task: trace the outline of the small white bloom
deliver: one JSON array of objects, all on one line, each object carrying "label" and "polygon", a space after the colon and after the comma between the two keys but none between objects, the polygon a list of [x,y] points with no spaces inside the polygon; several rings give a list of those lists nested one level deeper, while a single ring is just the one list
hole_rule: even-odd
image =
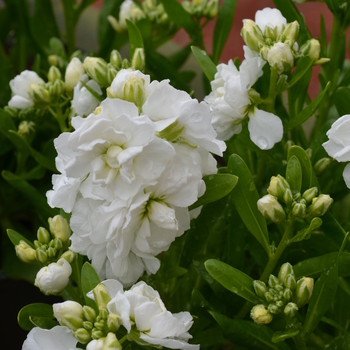
[{"label": "small white bloom", "polygon": [[286,28],[287,24],[287,20],[286,19],[281,13],[278,9],[274,8],[272,9],[268,7],[262,10],[258,10],[255,15],[255,23],[260,27],[261,31],[265,34],[266,30],[266,26],[273,30],[277,30],[276,31],[277,36],[282,33],[282,31]]},{"label": "small white bloom", "polygon": [[145,15],[143,11],[131,0],[125,0],[122,4],[120,8],[119,19],[119,27],[121,30],[125,30],[127,28],[126,23],[126,19],[130,20],[134,22],[141,19],[145,17]]},{"label": "small white bloom", "polygon": [[45,82],[33,71],[26,70],[20,73],[22,74],[16,76],[15,78],[10,81],[10,87],[12,91],[13,95],[11,99],[8,104],[11,108],[12,107],[20,109],[25,109],[34,106],[34,102],[32,98],[29,93],[30,93],[30,88],[32,84],[45,84]]},{"label": "small white bloom", "polygon": [[87,116],[93,112],[100,102],[94,95],[92,95],[82,83],[83,82],[98,94],[101,95],[102,91],[100,87],[97,82],[93,80],[89,80],[87,74],[84,74],[80,79],[76,86],[74,88],[73,98],[71,102],[72,107],[73,111],[73,115],[78,114],[76,115],[83,116]]},{"label": "small white bloom", "polygon": [[85,70],[83,66],[83,63],[76,57],[74,57],[69,63],[66,69],[65,76],[65,86],[67,90],[68,91],[72,91],[74,88],[78,83],[83,74],[85,74]]},{"label": "small white bloom", "polygon": [[72,273],[72,269],[69,263],[64,259],[59,259],[56,263],[52,263],[47,266],[40,269],[36,276],[35,282],[34,284],[46,295],[57,294],[61,293],[69,282],[69,277]]},{"label": "small white bloom", "polygon": [[73,337],[72,333],[73,332],[66,327],[61,326],[57,326],[49,330],[37,327],[33,328],[28,334],[26,339],[23,344],[22,349],[23,350],[79,350],[76,346],[78,341]]}]

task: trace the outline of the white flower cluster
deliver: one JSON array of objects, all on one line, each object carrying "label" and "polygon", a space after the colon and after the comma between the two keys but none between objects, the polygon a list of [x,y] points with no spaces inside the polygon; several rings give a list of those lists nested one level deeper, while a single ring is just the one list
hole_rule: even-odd
[{"label": "white flower cluster", "polygon": [[242,127],[241,123],[245,118],[249,118],[248,127],[252,141],[260,148],[264,150],[270,149],[283,138],[283,126],[280,118],[273,114],[256,108],[254,104],[254,93],[257,94],[252,87],[258,79],[263,73],[262,69],[265,62],[245,45],[245,59],[238,70],[231,59],[228,64],[219,64],[215,75],[215,79],[211,82],[212,92],[204,99],[211,107],[213,118],[213,126],[221,140],[228,140],[235,134],[241,133]]},{"label": "white flower cluster", "polygon": [[117,278],[125,285],[132,285],[144,272],[155,273],[160,266],[155,256],[168,248],[172,241],[189,228],[190,217],[188,209],[205,191],[205,185],[202,179],[203,175],[216,173],[216,162],[210,152],[221,156],[225,148],[224,142],[216,140],[216,134],[211,124],[211,114],[207,104],[193,99],[185,92],[177,90],[170,85],[168,80],[150,82],[150,77],[138,71],[120,70],[107,91],[109,98],[105,99],[94,113],[85,118],[79,116],[72,119],[73,132],[61,134],[54,142],[57,151],[56,166],[61,174],[53,176],[53,189],[47,193],[48,204],[72,213],[70,224],[73,232],[71,250],[88,256],[101,278]]}]

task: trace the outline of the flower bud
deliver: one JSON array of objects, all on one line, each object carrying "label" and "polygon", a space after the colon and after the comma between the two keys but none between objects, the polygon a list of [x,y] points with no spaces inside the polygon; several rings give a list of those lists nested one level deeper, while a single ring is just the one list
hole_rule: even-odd
[{"label": "flower bud", "polygon": [[57,251],[61,249],[62,249],[63,245],[62,241],[59,238],[55,238],[50,242],[49,247],[51,247],[55,249]]},{"label": "flower bud", "polygon": [[[278,74],[289,71],[294,65],[294,57],[293,53],[291,49],[288,45],[281,42],[276,42],[268,52],[267,56],[267,60],[270,65],[273,69],[276,69]],[[265,27],[268,28],[270,27]]]},{"label": "flower bud", "polygon": [[327,195],[322,194],[317,197],[313,199],[311,204],[308,208],[308,213],[309,217],[317,217],[321,216],[325,214],[332,203],[333,199],[328,195]]},{"label": "flower bud", "polygon": [[112,314],[109,314],[107,320],[107,324],[108,328],[110,331],[115,333],[120,327],[121,321],[120,316],[114,313],[110,313]]},{"label": "flower bud", "polygon": [[46,250],[40,247],[36,249],[35,254],[36,260],[43,264],[45,264],[48,259],[48,255]]},{"label": "flower bud", "polygon": [[103,350],[118,350],[122,349],[122,347],[114,333],[109,332],[107,335],[107,336],[104,341],[104,343]]},{"label": "flower bud", "polygon": [[122,57],[119,52],[118,50],[112,50],[111,54],[110,55],[110,64],[112,64],[115,68],[120,69],[122,64]]},{"label": "flower bud", "polygon": [[285,306],[284,311],[285,316],[291,318],[295,317],[298,310],[298,306],[294,303],[290,302]]},{"label": "flower bud", "polygon": [[300,27],[298,22],[296,21],[293,22],[288,24],[286,28],[283,32],[283,35],[285,39],[285,41],[291,42],[291,46],[290,44],[291,47],[297,39],[299,34],[299,29]]},{"label": "flower bud", "polygon": [[272,321],[273,317],[269,311],[268,311],[264,305],[260,304],[253,307],[250,313],[250,317],[254,320],[253,321],[259,325],[262,325],[270,323]]},{"label": "flower bud", "polygon": [[77,84],[80,78],[84,73],[85,75],[85,70],[81,61],[76,57],[74,57],[67,66],[65,74],[65,86],[67,91],[72,91]]},{"label": "flower bud", "polygon": [[64,94],[65,90],[65,86],[64,82],[61,79],[57,79],[54,83],[49,86],[49,92],[52,99],[58,99]]},{"label": "flower bud", "polygon": [[293,295],[293,292],[288,288],[286,288],[283,293],[283,298],[284,302],[287,302],[291,300]]},{"label": "flower bud", "polygon": [[97,316],[101,318],[99,319],[106,320],[109,314],[108,309],[105,307],[103,307],[99,309],[99,316]]},{"label": "flower bud", "polygon": [[262,213],[265,218],[269,219],[273,222],[275,223],[279,223],[283,222],[286,218],[286,215],[281,205],[274,196],[268,194],[259,199],[257,203],[258,210]]},{"label": "flower bud", "polygon": [[94,309],[92,307],[88,306],[84,305],[86,306],[83,306],[83,313],[84,319],[92,323],[95,321],[96,317],[96,313]]},{"label": "flower bud", "polygon": [[275,304],[271,304],[273,303],[269,304],[267,309],[270,314],[277,314],[281,312],[280,308]]},{"label": "flower bud", "polygon": [[284,194],[284,195],[283,199],[287,206],[290,207],[292,205],[293,201],[293,197],[292,193],[290,189],[287,189]]},{"label": "flower bud", "polygon": [[107,76],[109,86],[111,84],[118,72],[116,68],[111,64],[109,62],[108,67]]},{"label": "flower bud", "polygon": [[257,24],[254,21],[247,19],[243,21],[243,27],[241,31],[241,35],[244,41],[249,48],[254,51],[259,52],[260,49],[265,43],[262,31],[261,30]]},{"label": "flower bud", "polygon": [[35,104],[39,106],[46,106],[51,103],[51,98],[49,92],[46,88],[44,84],[37,84],[35,83],[30,85],[29,94],[32,98]]},{"label": "flower bud", "polygon": [[292,210],[292,215],[296,218],[304,218],[306,215],[306,205],[302,203],[299,203],[295,202],[293,207]]},{"label": "flower bud", "polygon": [[274,288],[277,285],[279,285],[279,281],[277,277],[271,274],[269,277],[268,282],[268,284],[270,288]]},{"label": "flower bud", "polygon": [[64,259],[59,259],[56,263],[52,263],[49,265],[40,269],[36,276],[35,282],[35,286],[39,287],[41,291],[46,295],[56,294],[60,294],[62,292],[69,282],[69,276],[71,275],[72,271],[70,264]]},{"label": "flower bud", "polygon": [[284,282],[284,286],[289,289],[292,290],[294,290],[296,286],[296,280],[294,274],[290,274],[288,275],[287,275],[285,280]]},{"label": "flower bud", "polygon": [[278,300],[277,302],[276,300],[276,305],[279,309],[283,307],[284,306],[284,302],[282,300]]},{"label": "flower bud", "polygon": [[95,301],[99,309],[106,308],[108,303],[111,299],[107,289],[103,283],[99,283],[93,290],[93,294],[95,299]]},{"label": "flower bud", "polygon": [[295,293],[296,303],[298,307],[299,308],[307,304],[309,301],[311,297],[314,285],[314,281],[313,278],[303,277],[297,281],[296,291]]},{"label": "flower bud", "polygon": [[100,330],[102,330],[103,331],[106,325],[106,320],[102,319],[99,322],[95,321],[94,326]]},{"label": "flower bud", "polygon": [[131,63],[127,60],[129,59],[124,58],[126,59],[123,59],[122,64],[122,69],[127,69],[131,68]]},{"label": "flower bud", "polygon": [[269,186],[267,190],[267,192],[280,200],[283,200],[286,189],[290,189],[289,183],[287,182],[285,178],[280,175],[277,175],[277,177],[273,176],[271,178]]},{"label": "flower bud", "polygon": [[309,56],[312,60],[318,60],[320,53],[320,44],[318,40],[314,39],[310,39],[303,45],[302,46],[299,51],[300,52],[305,56]]},{"label": "flower bud", "polygon": [[218,15],[219,7],[219,0],[210,0],[207,4],[204,10],[204,13],[207,17],[212,18],[216,17]]},{"label": "flower bud", "polygon": [[145,66],[145,53],[143,48],[138,48],[136,49],[135,49],[131,62],[131,67],[135,70],[140,70],[140,71],[144,70]]},{"label": "flower bud", "polygon": [[58,56],[56,55],[49,55],[48,57],[48,61],[51,66],[57,66],[58,64]]},{"label": "flower bud", "polygon": [[281,265],[278,276],[278,279],[282,282],[280,283],[284,283],[288,275],[293,275],[294,277],[294,271],[292,265],[288,262]]},{"label": "flower bud", "polygon": [[317,187],[312,187],[305,191],[302,196],[306,201],[307,203],[311,203],[312,201],[316,196],[318,192],[318,191]]},{"label": "flower bud", "polygon": [[49,258],[53,259],[55,256],[57,252],[57,250],[55,248],[51,247],[50,247],[46,250],[47,254],[48,258]]},{"label": "flower bud", "polygon": [[259,280],[254,280],[253,283],[254,288],[256,295],[262,298],[264,298],[264,294],[267,292],[267,288],[265,283]]},{"label": "flower bud", "polygon": [[163,202],[159,202],[155,200],[151,200],[147,206],[149,219],[159,227],[166,229],[177,230],[178,228],[178,223],[175,216],[175,210],[167,205]]},{"label": "flower bud", "polygon": [[93,79],[102,87],[107,87],[109,86],[108,77],[108,65],[106,61],[101,58],[95,57],[86,57],[83,65],[88,75]]},{"label": "flower bud", "polygon": [[36,262],[36,251],[28,244],[25,241],[21,240],[20,240],[19,244],[15,246],[15,249],[17,257],[23,262],[28,263],[32,263]]},{"label": "flower bud", "polygon": [[18,109],[14,107],[6,106],[2,109],[13,118],[17,117],[18,113]]},{"label": "flower bud", "polygon": [[48,75],[48,80],[49,82],[54,83],[57,79],[61,79],[61,73],[59,69],[56,66],[52,65],[49,70]]},{"label": "flower bud", "polygon": [[84,328],[80,328],[73,332],[73,335],[80,343],[85,344],[89,343],[91,340],[91,336],[89,332],[89,331]]},{"label": "flower bud", "polygon": [[66,260],[69,264],[73,264],[71,263],[75,260],[76,256],[76,253],[70,250],[68,250],[62,254],[60,258],[62,258]]},{"label": "flower bud", "polygon": [[60,215],[56,215],[54,218],[50,218],[48,219],[50,231],[53,237],[58,238],[62,241],[63,244],[67,243],[70,236],[70,229],[67,221]]},{"label": "flower bud", "polygon": [[104,336],[104,332],[97,328],[94,328],[91,333],[91,337],[94,339],[99,339],[103,337]]},{"label": "flower bud", "polygon": [[37,232],[37,237],[40,242],[44,244],[48,244],[49,243],[51,239],[51,235],[50,234],[44,227],[40,227]]},{"label": "flower bud", "polygon": [[88,321],[84,321],[83,324],[83,328],[84,328],[89,331],[90,331],[94,328],[94,324],[92,322]]},{"label": "flower bud", "polygon": [[264,293],[264,296],[268,303],[269,303],[273,301],[274,301],[274,293],[271,291],[267,291],[269,292]]},{"label": "flower bud", "polygon": [[55,317],[62,326],[65,326],[74,331],[75,331],[82,327],[83,323],[83,307],[78,303],[74,301],[69,300],[61,303],[57,303],[53,304],[53,312]]},{"label": "flower bud", "polygon": [[322,158],[318,161],[315,163],[314,168],[315,174],[318,176],[322,174],[330,165],[331,161],[331,159],[327,157],[323,157],[325,158]]}]

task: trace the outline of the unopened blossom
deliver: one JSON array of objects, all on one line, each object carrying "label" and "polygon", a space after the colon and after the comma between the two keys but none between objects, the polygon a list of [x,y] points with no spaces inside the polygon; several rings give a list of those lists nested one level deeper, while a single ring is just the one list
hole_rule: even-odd
[{"label": "unopened blossom", "polygon": [[76,57],[74,57],[69,63],[66,69],[65,76],[65,86],[67,91],[72,91],[74,88],[78,83],[81,77],[85,74],[85,70],[83,66],[83,63]]},{"label": "unopened blossom", "polygon": [[56,263],[52,263],[40,269],[36,276],[35,282],[34,284],[46,295],[56,294],[60,294],[65,288],[69,282],[69,278],[72,272],[72,269],[70,265],[66,260],[61,258]]},{"label": "unopened blossom", "polygon": [[34,327],[28,334],[26,339],[23,344],[22,349],[23,350],[79,350],[76,346],[77,343],[77,339],[73,337],[71,330],[66,327],[61,326],[57,326],[50,329],[42,329],[38,327]]},{"label": "unopened blossom", "polygon": [[31,90],[31,85],[35,84],[40,85],[46,84],[34,71],[24,70],[21,74],[16,76],[15,78],[10,81],[10,87],[13,95],[11,99],[8,104],[11,108],[12,107],[20,109],[25,109],[34,106],[34,101],[32,95],[30,94]]},{"label": "unopened blossom", "polygon": [[101,95],[102,91],[100,87],[97,82],[93,80],[89,80],[87,75],[85,73],[74,87],[73,98],[71,104],[73,112],[73,115],[87,116],[93,112],[100,102],[83,84],[84,83],[99,95]]}]

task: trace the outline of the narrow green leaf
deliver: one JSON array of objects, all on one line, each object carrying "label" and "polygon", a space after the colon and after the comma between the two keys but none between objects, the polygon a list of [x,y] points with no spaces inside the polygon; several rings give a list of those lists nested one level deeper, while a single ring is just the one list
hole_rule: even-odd
[{"label": "narrow green leaf", "polygon": [[22,241],[25,241],[28,245],[34,249],[35,249],[33,243],[17,232],[11,229],[7,229],[7,234],[9,238],[13,244],[15,246],[19,244],[21,240]]},{"label": "narrow green leaf", "polygon": [[263,303],[264,301],[258,297],[255,293],[253,285],[253,279],[244,273],[239,270],[234,268],[227,264],[214,259],[210,259],[205,262],[205,267],[209,274],[217,281],[223,286],[230,291],[249,301],[254,304]]},{"label": "narrow green leaf", "polygon": [[286,179],[290,186],[293,193],[295,192],[299,192],[301,191],[302,183],[302,170],[301,165],[297,157],[293,155],[288,160],[286,172]]},{"label": "narrow green leaf", "polygon": [[204,50],[202,50],[194,46],[191,47],[193,53],[202,69],[204,73],[208,79],[210,81],[214,80],[217,69],[216,65],[213,62]]},{"label": "narrow green leaf", "polygon": [[312,66],[313,62],[314,61],[307,56],[306,56],[302,58],[301,58],[296,67],[296,69],[292,75],[292,78],[289,83],[286,84],[286,89],[289,89],[299,81],[310,68]]},{"label": "narrow green leaf", "polygon": [[0,132],[6,135],[7,131],[12,130],[14,131],[17,130],[17,129],[10,115],[7,113],[2,109],[0,109]]},{"label": "narrow green leaf", "polygon": [[350,88],[348,87],[339,87],[334,94],[333,99],[336,108],[340,116],[344,115],[349,113],[350,107]]},{"label": "narrow green leaf", "polygon": [[261,326],[257,325],[251,321],[238,320],[234,320],[230,319],[223,315],[217,312],[210,312],[210,313],[221,327],[224,333],[225,338],[229,339],[235,344],[251,350],[286,350],[290,349],[288,345],[282,342],[276,344],[272,342],[273,331],[269,327],[265,326]]},{"label": "narrow green leaf", "polygon": [[[327,211],[325,215],[324,214],[322,218],[323,222],[322,229],[325,235],[334,243],[336,247],[340,247],[343,241],[346,234],[346,233],[342,227],[330,211]],[[349,238],[348,240],[348,245],[349,243]]]},{"label": "narrow green leaf", "polygon": [[220,8],[216,24],[214,31],[213,42],[213,60],[216,64],[218,62],[225,44],[228,38],[232,26],[236,8],[237,0],[224,0]]},{"label": "narrow green leaf", "polygon": [[291,330],[287,331],[277,331],[273,334],[272,341],[274,343],[278,343],[285,340],[289,338],[292,338],[296,336],[300,331],[301,330]]},{"label": "narrow green leaf", "polygon": [[203,196],[200,197],[194,204],[190,206],[190,210],[209,203],[214,202],[224,197],[229,194],[236,185],[238,181],[238,177],[230,174],[215,174],[209,175],[203,177],[206,187],[206,191]]},{"label": "narrow green leaf", "polygon": [[139,30],[135,24],[129,20],[127,18],[126,22],[129,36],[129,45],[130,45],[129,49],[129,53],[130,61],[132,60],[134,53],[137,48],[144,48],[144,46],[142,36]]},{"label": "narrow green leaf", "polygon": [[269,238],[266,222],[266,220],[257,208],[257,201],[261,199],[255,186],[253,178],[247,166],[242,159],[236,153],[230,156],[228,164],[228,172],[239,177],[239,181],[232,191],[232,199],[242,220],[248,229],[264,248],[268,255],[270,255]]},{"label": "narrow green leaf", "polygon": [[332,340],[332,341],[326,346],[327,350],[336,350],[345,349],[349,348],[350,340],[350,334],[349,332],[345,334],[345,335]]},{"label": "narrow green leaf", "polygon": [[92,290],[101,282],[99,277],[95,270],[90,263],[86,262],[83,266],[82,268],[81,275],[81,283],[85,301],[87,305],[93,308],[98,312],[97,307],[95,302],[91,299],[86,296],[86,294]]},{"label": "narrow green leaf", "polygon": [[306,121],[306,120],[312,116],[318,107],[328,89],[330,85],[330,83],[328,82],[325,89],[305,108],[294,118],[289,121],[286,127],[287,130],[290,130]]},{"label": "narrow green leaf", "polygon": [[309,226],[308,227],[301,230],[290,240],[288,244],[301,241],[310,237],[312,231],[313,231],[318,228],[322,225],[322,221],[320,218],[316,217],[317,218],[313,218]]},{"label": "narrow green leaf", "polygon": [[59,323],[51,318],[45,317],[29,316],[29,319],[32,324],[43,329],[50,329],[58,325],[59,325]]},{"label": "narrow green leaf", "polygon": [[35,327],[35,325],[30,319],[31,316],[38,317],[45,317],[50,319],[54,318],[52,305],[50,305],[42,303],[35,303],[27,305],[20,310],[17,317],[19,326],[23,329],[28,331]]}]

